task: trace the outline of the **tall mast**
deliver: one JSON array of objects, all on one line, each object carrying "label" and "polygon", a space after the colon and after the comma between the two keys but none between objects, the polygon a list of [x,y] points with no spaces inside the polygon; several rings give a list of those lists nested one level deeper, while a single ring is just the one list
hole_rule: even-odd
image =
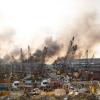
[{"label": "tall mast", "polygon": [[20,56],[21,64],[21,72],[23,73],[24,70],[23,67],[24,56],[22,48],[21,48],[20,52]]},{"label": "tall mast", "polygon": [[28,46],[28,58],[32,57],[31,56],[31,50],[29,44]]},{"label": "tall mast", "polygon": [[24,60],[24,56],[22,48],[21,47],[20,54],[20,59],[22,63]]},{"label": "tall mast", "polygon": [[47,52],[47,47],[44,47],[42,57],[42,63],[41,70],[42,74],[46,72],[44,72],[45,68],[44,70],[45,59]]},{"label": "tall mast", "polygon": [[[69,67],[71,71],[71,62],[74,58],[75,52],[76,54],[77,46],[78,45],[74,44],[75,37],[73,36],[69,43],[68,50],[65,57],[65,66],[67,65],[68,69]],[[65,67],[65,68],[66,68],[67,67]]]},{"label": "tall mast", "polygon": [[89,65],[88,58],[88,48],[86,51],[86,69],[87,71],[89,66],[87,65]]}]

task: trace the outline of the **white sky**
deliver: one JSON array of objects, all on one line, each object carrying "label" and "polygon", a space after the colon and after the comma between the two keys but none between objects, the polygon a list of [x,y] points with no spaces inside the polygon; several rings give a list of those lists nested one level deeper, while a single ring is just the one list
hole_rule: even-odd
[{"label": "white sky", "polygon": [[[10,28],[14,29],[14,30],[16,34],[16,43],[22,45],[26,46],[27,45],[34,40],[34,44],[37,44],[37,45],[43,42],[42,41],[43,39],[49,35],[49,36],[53,36],[55,37],[62,32],[63,29],[68,25],[73,22],[74,18],[77,17],[77,16],[80,11],[80,9],[83,9],[85,5],[86,6],[99,5],[100,3],[100,1],[98,0],[0,0],[0,31],[4,30],[6,28]],[[36,43],[38,42],[38,44]]]},{"label": "white sky", "polygon": [[[17,36],[22,39],[23,35],[26,39],[27,40],[29,40],[31,36],[36,38],[38,36],[40,37],[42,34],[42,37],[48,34],[49,32],[49,35],[53,35],[58,33],[64,26],[66,21],[67,20],[67,22],[75,16],[76,12],[77,9],[75,9],[76,3],[71,3],[74,1],[70,0],[2,0],[0,3],[0,13],[2,18],[3,16],[2,22],[0,24],[1,28],[0,29],[5,27],[9,27],[13,28],[16,32]],[[67,16],[67,19],[66,18]]]}]

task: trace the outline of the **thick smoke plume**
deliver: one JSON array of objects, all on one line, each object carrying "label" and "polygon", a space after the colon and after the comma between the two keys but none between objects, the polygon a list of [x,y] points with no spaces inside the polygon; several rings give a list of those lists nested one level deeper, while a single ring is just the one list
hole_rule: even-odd
[{"label": "thick smoke plume", "polygon": [[63,45],[58,42],[59,41],[55,41],[51,38],[49,38],[45,40],[45,45],[47,48],[47,56],[50,57],[54,56],[59,53],[63,46]]},{"label": "thick smoke plume", "polygon": [[[59,43],[55,40],[54,40],[51,38],[47,38],[44,43],[44,46],[48,47],[47,48],[47,52],[46,57],[49,57],[47,58],[54,56],[59,53],[63,46],[63,45]],[[43,49],[41,50],[37,49],[39,50],[36,50],[35,54],[34,52],[34,56],[35,56],[39,57],[43,55]]]},{"label": "thick smoke plume", "polygon": [[[75,40],[76,38],[76,42],[77,41],[80,52],[79,52],[78,50],[77,56],[78,54],[79,56],[81,51],[82,52],[88,49],[91,49],[92,50],[96,44],[98,44],[100,41],[100,24],[98,19],[98,15],[97,13],[93,11],[94,12],[85,12],[80,15],[75,22],[74,21],[72,27],[70,27],[70,30],[66,30],[66,33],[70,32],[69,33],[68,35],[67,33],[66,40],[67,38],[66,42],[62,37],[64,36],[62,36],[55,40],[52,40],[54,39],[50,37],[46,39],[43,46],[42,45],[42,49],[37,49],[33,55],[33,56],[40,57],[43,55],[43,47],[47,46],[47,53],[46,57],[49,59],[53,57],[58,55],[59,57],[59,53],[63,52],[65,55],[67,51],[68,41],[74,36],[72,35],[76,35]],[[1,44],[4,40],[4,45],[8,47],[7,45],[12,44],[13,40],[14,33],[11,29],[10,31],[7,31],[6,34],[0,34],[0,42]],[[18,48],[12,51],[11,55],[16,55],[14,56],[20,55],[20,49]],[[8,59],[8,56],[5,56],[6,59]],[[71,37],[69,40],[68,37]],[[64,48],[65,46],[65,50]],[[60,39],[62,40],[59,40]]]},{"label": "thick smoke plume", "polygon": [[[89,49],[89,51],[94,49],[95,46],[99,43],[100,43],[100,16],[99,14],[92,4],[86,0],[85,1],[81,0],[82,2],[78,3],[81,7],[81,4],[83,9],[80,9],[80,7],[76,6],[77,7],[76,12],[80,11],[78,12],[80,13],[76,13],[77,17],[76,16],[72,16],[76,18],[73,20],[71,20],[71,23],[71,24],[68,25],[68,28],[67,25],[65,30],[62,29],[61,34],[57,33],[57,34],[61,35],[57,37],[60,37],[55,40],[52,39],[54,38],[47,38],[42,46],[42,48],[37,49],[33,55],[37,57],[41,57],[43,54],[43,47],[47,46],[46,47],[48,48],[46,57],[50,59],[51,58],[52,60],[52,57],[57,56],[59,57],[59,53],[61,57],[62,56],[66,56],[66,54],[69,42],[72,37],[75,36],[75,39],[78,45],[78,48],[79,50],[77,55],[79,56],[88,49]],[[13,46],[14,36],[14,31],[10,29],[6,29],[4,32],[0,33],[0,50],[1,48],[0,54],[4,55],[6,53],[8,54],[10,48],[13,48],[13,52],[12,50],[11,55],[18,56],[16,55],[20,55],[20,48],[22,47],[16,48],[15,49],[11,46]],[[7,59],[9,58],[6,54],[5,58]],[[72,10],[73,13],[76,10]],[[70,22],[70,21],[69,22],[68,20],[69,24]],[[34,49],[34,44],[33,47]],[[66,19],[67,20],[67,16]],[[92,6],[89,6],[90,5]],[[65,34],[62,34],[63,33]]]},{"label": "thick smoke plume", "polygon": [[[81,53],[86,53],[84,52],[88,49],[90,54],[94,54],[93,53],[95,49],[94,47],[98,44],[100,43],[100,23],[99,14],[94,10],[92,11],[85,11],[79,14],[79,15],[76,19],[72,24],[69,29],[66,30],[65,28],[65,31],[66,37],[67,39],[66,42],[68,42],[67,40],[70,40],[68,38],[73,36],[74,34],[76,39],[76,40],[78,44],[79,49]],[[66,34],[66,33],[70,33],[68,34]]]},{"label": "thick smoke plume", "polygon": [[33,55],[33,56],[40,57],[44,54],[43,53],[42,50],[38,50],[40,49],[36,50],[36,51]]},{"label": "thick smoke plume", "polygon": [[83,48],[87,48],[92,49],[96,44],[100,42],[100,27],[99,29],[100,25],[100,22],[98,25],[98,21],[97,14],[94,12],[90,13],[87,13],[82,16],[82,19],[81,17],[76,25],[76,29],[79,35],[81,46],[82,44]]},{"label": "thick smoke plume", "polygon": [[75,26],[76,26],[75,29],[76,31],[79,35],[79,41],[80,51],[84,53],[84,55],[86,55],[85,52],[88,48],[89,51],[89,55],[91,55],[92,56],[94,52],[95,48],[96,45],[100,43],[100,27],[99,29],[100,25],[99,21],[100,21],[98,18],[98,14],[95,12],[90,12],[92,13],[88,13],[82,14],[84,15],[80,17]]}]

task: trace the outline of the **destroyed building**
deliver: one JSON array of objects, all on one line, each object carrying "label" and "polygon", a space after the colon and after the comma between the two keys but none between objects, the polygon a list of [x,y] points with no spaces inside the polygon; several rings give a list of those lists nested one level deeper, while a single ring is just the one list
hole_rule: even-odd
[{"label": "destroyed building", "polygon": [[[49,67],[51,66],[45,63],[46,62],[45,59],[48,53],[48,48],[46,47],[43,48],[43,50],[36,50],[36,52],[32,54],[30,48],[30,46],[28,46],[28,56],[27,60],[24,56],[24,54],[22,49],[21,47],[20,54],[20,62],[17,61],[14,57],[13,55],[12,58],[12,62],[8,64],[2,63],[2,60],[0,64],[0,69],[3,69],[0,72],[1,73],[31,73],[36,75],[37,73],[38,75],[46,73],[47,70],[44,69],[48,69],[52,70]],[[75,37],[74,37],[70,40],[69,44],[68,49],[66,53],[65,57],[61,57],[60,59],[60,57],[56,60],[55,60],[53,64],[50,65],[55,69],[56,68],[58,70],[62,70],[66,72],[67,71],[76,71],[80,69],[83,70],[88,70],[96,73],[100,73],[100,59],[98,58],[91,58],[79,59],[75,59],[75,57],[74,57],[76,52],[78,48],[78,46],[75,42],[74,44]]]}]

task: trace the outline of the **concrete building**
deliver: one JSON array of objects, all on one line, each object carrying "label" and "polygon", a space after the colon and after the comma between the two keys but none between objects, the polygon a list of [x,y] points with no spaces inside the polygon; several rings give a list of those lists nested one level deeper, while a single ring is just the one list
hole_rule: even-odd
[{"label": "concrete building", "polygon": [[67,69],[67,65],[68,66],[74,69],[85,69],[97,71],[100,71],[100,58],[88,59],[76,59],[70,60],[68,63],[65,59],[65,62],[63,58],[61,58],[57,60],[54,62],[54,65],[60,67],[61,66],[62,68],[64,64],[65,65]]}]

